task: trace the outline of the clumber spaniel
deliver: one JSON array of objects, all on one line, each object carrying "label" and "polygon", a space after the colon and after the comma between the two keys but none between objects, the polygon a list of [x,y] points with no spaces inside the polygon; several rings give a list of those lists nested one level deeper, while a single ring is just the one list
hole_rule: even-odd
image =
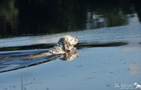
[{"label": "clumber spaniel", "polygon": [[[54,47],[48,50],[39,51],[35,51],[35,53],[33,49],[33,51],[21,52],[23,51],[14,53],[13,52],[11,53],[0,54],[0,69],[1,67],[0,73],[10,71],[19,69],[32,66],[37,65],[39,64],[48,62],[58,59],[65,61],[70,61],[74,59],[75,58],[79,57],[79,54],[77,54],[77,51],[75,47],[74,47],[78,42],[78,41],[77,37],[72,37],[68,35],[61,37],[60,39]],[[39,59],[43,57],[45,59]],[[30,59],[33,60],[31,64],[31,62]],[[14,64],[14,68],[13,66]]]},{"label": "clumber spaniel", "polygon": [[46,56],[54,55],[59,54],[64,54],[64,53],[73,51],[75,48],[74,47],[78,42],[78,41],[77,37],[72,37],[69,35],[65,35],[67,36],[64,36],[61,38],[60,39],[54,47],[49,50],[50,51],[45,52],[35,55],[30,55],[29,58],[38,58]]}]

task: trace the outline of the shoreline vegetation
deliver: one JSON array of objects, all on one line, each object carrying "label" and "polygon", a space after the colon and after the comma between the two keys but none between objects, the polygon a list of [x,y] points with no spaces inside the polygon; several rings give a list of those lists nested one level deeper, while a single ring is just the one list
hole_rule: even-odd
[{"label": "shoreline vegetation", "polygon": [[93,0],[95,1],[90,0],[84,1],[86,0],[66,0],[68,1],[58,0],[51,1],[45,0],[1,0],[0,3],[0,38],[28,35],[40,35],[57,33],[64,32],[72,31],[85,30],[98,28],[109,27],[120,26],[127,25],[129,22],[129,18],[134,17],[133,13],[136,13],[140,23],[141,19],[141,7],[138,0],[113,0],[115,1],[107,0]]}]

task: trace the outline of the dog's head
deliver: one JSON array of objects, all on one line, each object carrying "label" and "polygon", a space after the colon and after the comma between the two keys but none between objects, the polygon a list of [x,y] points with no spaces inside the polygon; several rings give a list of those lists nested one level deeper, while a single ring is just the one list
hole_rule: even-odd
[{"label": "dog's head", "polygon": [[70,51],[74,49],[74,47],[78,42],[78,41],[77,37],[72,37],[68,35],[64,36],[60,39],[58,43],[62,44],[65,51]]}]

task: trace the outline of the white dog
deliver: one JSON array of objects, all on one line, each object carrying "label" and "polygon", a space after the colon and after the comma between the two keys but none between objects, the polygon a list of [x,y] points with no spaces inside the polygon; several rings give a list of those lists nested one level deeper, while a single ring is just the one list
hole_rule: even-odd
[{"label": "white dog", "polygon": [[45,52],[35,55],[30,55],[29,58],[38,58],[46,56],[54,55],[59,54],[63,54],[67,52],[71,52],[74,48],[74,47],[78,42],[78,41],[77,37],[72,37],[68,35],[67,35],[65,36],[64,36],[61,38],[60,39],[54,47],[49,50],[50,51]]},{"label": "white dog", "polygon": [[141,89],[141,85],[137,84],[137,82],[136,82],[133,84],[137,86],[136,87],[135,89],[139,89],[137,88]]}]

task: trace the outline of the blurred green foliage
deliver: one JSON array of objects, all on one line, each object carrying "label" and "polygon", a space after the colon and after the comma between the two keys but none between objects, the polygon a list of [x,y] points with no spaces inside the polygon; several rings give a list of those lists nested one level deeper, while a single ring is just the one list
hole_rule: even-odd
[{"label": "blurred green foliage", "polygon": [[[111,27],[116,26],[127,25],[128,23],[128,18],[129,13],[131,15],[135,13],[135,11],[138,15],[140,20],[141,6],[137,3],[140,3],[136,0],[113,0],[115,1],[107,0],[52,0],[54,1],[46,0],[1,0],[0,3],[0,37],[16,35],[25,35],[32,34],[30,35],[53,33],[66,32],[71,31],[82,30],[98,28],[105,27]],[[101,22],[100,19],[104,19]]]}]

